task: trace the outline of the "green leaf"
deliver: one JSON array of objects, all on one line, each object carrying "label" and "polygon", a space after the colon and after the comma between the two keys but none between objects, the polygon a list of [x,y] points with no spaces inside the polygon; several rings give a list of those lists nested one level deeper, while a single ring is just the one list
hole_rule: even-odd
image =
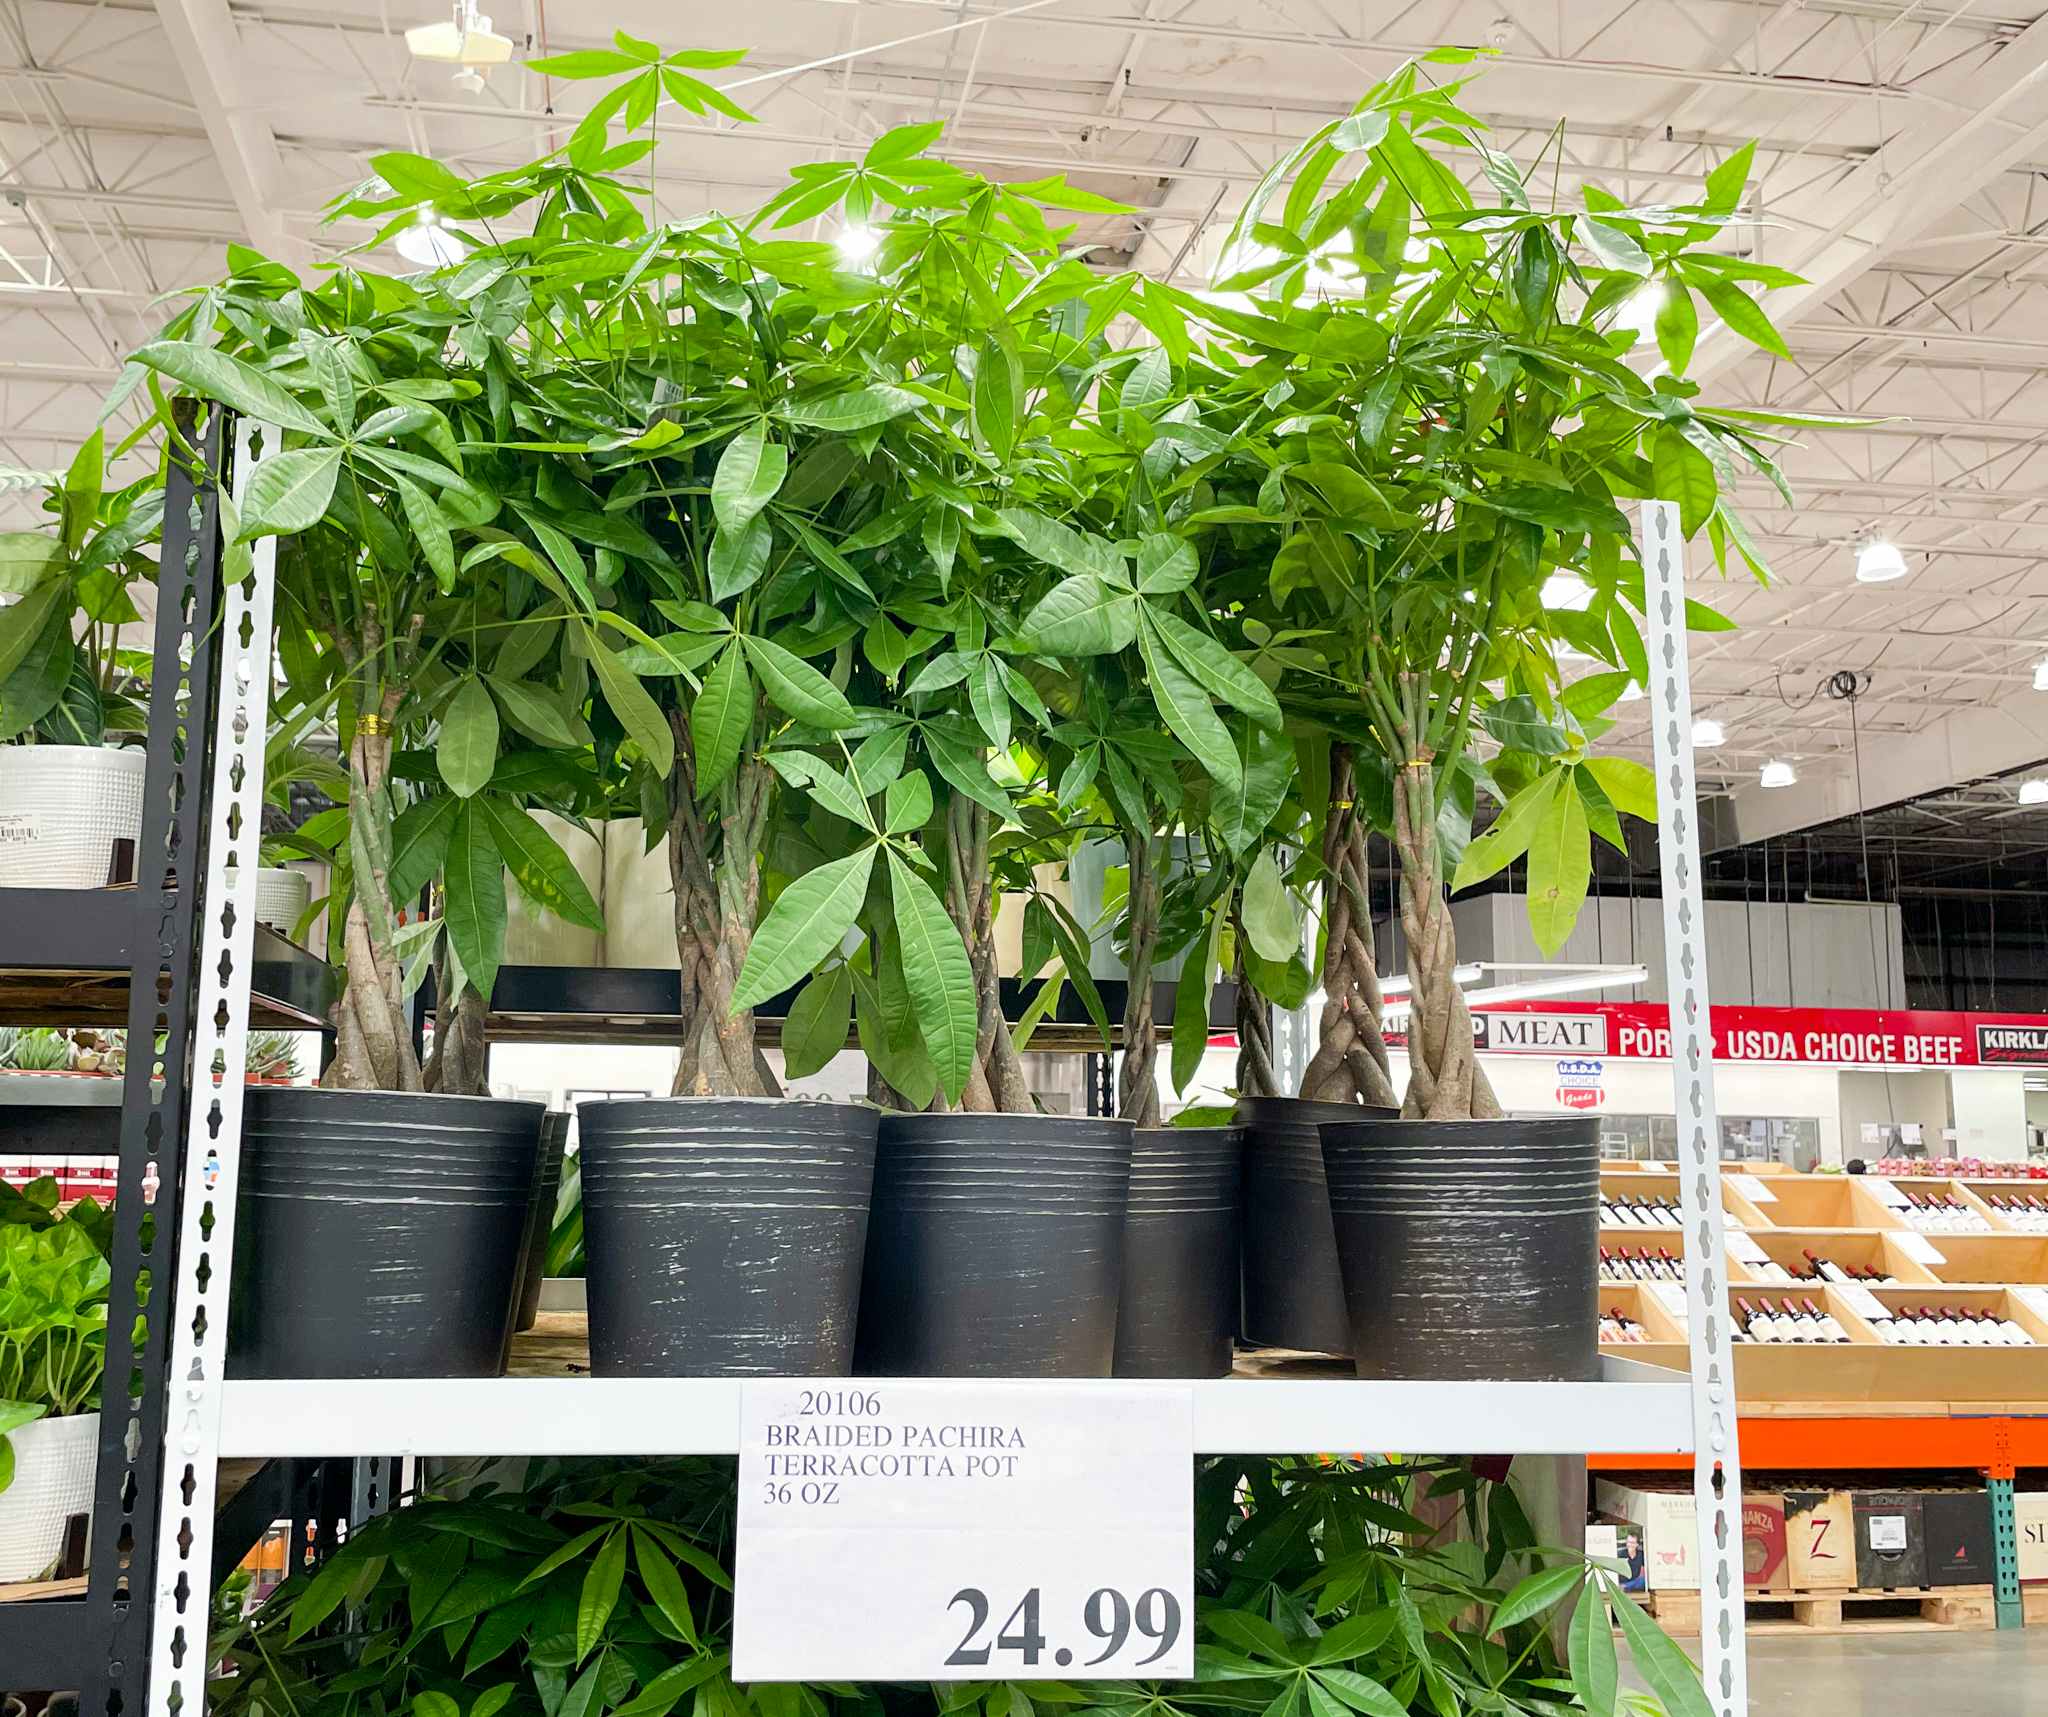
[{"label": "green leaf", "polygon": [[989,809],[999,818],[1009,818],[1013,808],[1007,793],[988,775],[984,737],[962,724],[934,721],[922,727],[927,753],[941,776],[951,787]]},{"label": "green leaf", "polygon": [[786,422],[829,432],[848,433],[871,428],[909,412],[923,403],[922,396],[906,389],[885,384],[871,384],[837,394],[779,405],[775,409],[775,416]]},{"label": "green leaf", "polygon": [[923,1039],[948,1100],[957,1103],[974,1068],[978,1023],[978,999],[973,970],[959,931],[932,890],[893,849],[889,855],[891,890],[905,985],[909,992]]},{"label": "green leaf", "polygon": [[242,507],[242,523],[235,540],[244,541],[268,535],[291,535],[309,528],[324,516],[332,497],[343,454],[338,446],[273,453],[259,463],[251,477]]},{"label": "green leaf", "polygon": [[1350,114],[1337,123],[1329,139],[1332,146],[1346,153],[1359,153],[1376,147],[1387,135],[1391,119],[1385,111],[1375,108]]},{"label": "green leaf", "polygon": [[63,564],[63,544],[57,536],[45,531],[12,531],[0,534],[0,594],[25,595],[35,589],[55,570]]},{"label": "green leaf", "polygon": [[14,738],[44,720],[59,704],[71,679],[78,654],[72,640],[69,616],[61,608],[52,614],[19,663],[0,682],[0,738]]},{"label": "green leaf", "polygon": [[405,476],[396,475],[394,479],[409,524],[440,589],[445,593],[453,591],[457,571],[449,524],[438,503],[421,487]]},{"label": "green leaf", "polygon": [[1665,280],[1665,295],[1658,309],[1654,326],[1660,352],[1672,373],[1682,376],[1691,359],[1698,334],[1697,312],[1687,286],[1675,274]]},{"label": "green leaf", "polygon": [[1637,1672],[1662,1701],[1668,1717],[1715,1717],[1699,1676],[1682,1651],[1625,1593],[1614,1603],[1614,1612]]},{"label": "green leaf", "polygon": [[695,763],[695,794],[702,801],[724,782],[735,767],[751,729],[757,695],[741,649],[729,646],[705,677],[702,689],[690,709],[690,724]]},{"label": "green leaf", "polygon": [[812,977],[793,1001],[781,1035],[786,1078],[803,1078],[819,1071],[847,1045],[851,1028],[853,986],[850,969],[842,964]]},{"label": "green leaf", "polygon": [[449,848],[456,816],[464,801],[450,796],[437,794],[417,801],[400,813],[393,823],[388,881],[396,908],[410,911],[429,882],[441,871]]},{"label": "green leaf", "polygon": [[756,931],[731,1002],[735,1011],[751,1008],[789,988],[837,948],[859,917],[877,848],[871,846],[811,870],[784,889]]},{"label": "green leaf", "polygon": [[1561,755],[1572,747],[1570,737],[1525,693],[1502,700],[1481,717],[1481,725],[1501,746],[1546,755]]},{"label": "green leaf", "polygon": [[61,582],[50,582],[40,586],[16,603],[0,608],[0,682],[6,681],[50,628],[53,614],[68,613],[68,587]]},{"label": "green leaf", "polygon": [[1746,186],[1756,146],[1752,139],[1725,158],[1705,176],[1702,205],[1706,212],[1716,215],[1729,215],[1739,206],[1742,192]]},{"label": "green leaf", "polygon": [[1170,358],[1164,349],[1155,346],[1147,348],[1132,366],[1125,378],[1118,397],[1119,408],[1126,413],[1142,413],[1165,398],[1171,386]]},{"label": "green leaf", "polygon": [[1657,821],[1657,792],[1655,775],[1647,766],[1630,759],[1608,756],[1588,758],[1580,766],[1593,776],[1617,810],[1652,823]]},{"label": "green leaf", "polygon": [[1571,714],[1582,721],[1605,714],[1635,681],[1632,675],[1624,670],[1591,674],[1574,681],[1563,689],[1560,700]]},{"label": "green leaf", "polygon": [[666,779],[674,765],[674,735],[666,718],[633,672],[620,662],[601,637],[589,633],[587,654],[602,688],[605,700],[629,736],[636,741],[659,777]]},{"label": "green leaf", "polygon": [[335,439],[333,431],[277,381],[246,363],[219,350],[178,341],[158,341],[141,347],[131,360],[177,380],[195,393],[220,402],[250,418],[331,441]]},{"label": "green leaf", "polygon": [[[1570,1620],[1567,1633],[1567,1656],[1573,1685],[1589,1717],[1614,1717],[1618,1680],[1618,1664],[1606,1599],[1596,1581],[1588,1581]],[[1621,1602],[1632,1605],[1633,1601],[1624,1595]]]},{"label": "green leaf", "polygon": [[1154,702],[1167,726],[1227,795],[1243,794],[1243,767],[1228,731],[1203,690],[1179,668],[1169,652],[1154,643],[1154,628],[1148,626],[1141,631],[1140,645]]},{"label": "green leaf", "polygon": [[1149,595],[1169,594],[1185,588],[1193,582],[1199,570],[1199,560],[1192,545],[1172,533],[1159,532],[1147,535],[1141,542],[1137,559],[1137,580],[1139,591]]},{"label": "green leaf", "polygon": [[1252,862],[1243,887],[1239,917],[1252,948],[1265,960],[1284,963],[1301,950],[1301,931],[1286,884],[1282,879],[1271,847],[1262,847]]},{"label": "green leaf", "polygon": [[1631,235],[1618,225],[1582,213],[1577,218],[1577,228],[1583,241],[1604,267],[1640,277],[1648,275],[1651,265],[1649,255]]},{"label": "green leaf", "polygon": [[882,169],[905,162],[929,149],[943,133],[943,122],[931,121],[895,127],[881,134],[868,148],[861,164],[868,169]]},{"label": "green leaf", "polygon": [[595,1648],[616,1605],[622,1585],[626,1560],[628,1529],[620,1524],[606,1538],[585,1577],[579,1597],[577,1616],[577,1661],[586,1660]]},{"label": "green leaf", "polygon": [[1185,669],[1213,695],[1245,713],[1263,726],[1277,731],[1282,725],[1281,709],[1273,693],[1259,677],[1214,639],[1158,605],[1150,605],[1147,612],[1169,650]]},{"label": "green leaf", "polygon": [[[452,825],[444,874],[444,922],[456,955],[473,986],[488,1006],[502,958],[507,909],[503,862],[484,800],[462,799]],[[441,1006],[452,1008],[455,998],[443,998]]]},{"label": "green leaf", "polygon": [[1021,367],[1015,354],[1002,343],[992,342],[983,348],[975,376],[973,396],[973,426],[996,459],[1007,462],[1013,452],[1021,414],[1023,387]]},{"label": "green leaf", "polygon": [[834,731],[854,725],[858,718],[844,694],[818,670],[787,649],[764,638],[749,635],[742,639],[747,656],[771,700],[791,716],[809,725]]},{"label": "green leaf", "polygon": [[1024,619],[1018,636],[1021,647],[1030,653],[1070,657],[1108,654],[1127,647],[1136,636],[1138,599],[1129,593],[1113,589],[1094,574],[1078,574],[1065,579],[1044,597]]},{"label": "green leaf", "polygon": [[1668,424],[1659,427],[1652,441],[1653,480],[1658,498],[1678,503],[1683,534],[1690,540],[1713,514],[1718,495],[1718,482],[1711,460],[1676,428]]},{"label": "green leaf", "polygon": [[623,73],[643,71],[644,62],[638,58],[607,50],[593,49],[574,51],[527,61],[528,70],[547,76],[571,80],[618,76]]},{"label": "green leaf", "polygon": [[1712,308],[1733,331],[1753,344],[1787,361],[1791,359],[1789,348],[1758,302],[1733,281],[1694,274],[1690,277],[1693,283]]},{"label": "green leaf", "polygon": [[105,448],[103,427],[95,427],[76,452],[63,481],[60,500],[64,540],[74,555],[82,549],[96,519],[104,485]]},{"label": "green leaf", "polygon": [[1174,1018],[1171,1037],[1170,1071],[1176,1092],[1183,1092],[1196,1073],[1207,1047],[1210,994],[1216,977],[1225,914],[1219,909],[1214,909],[1206,930],[1188,951],[1175,989]]},{"label": "green leaf", "polygon": [[1529,839],[1528,892],[1528,918],[1537,944],[1546,957],[1555,957],[1574,927],[1586,895],[1591,870],[1590,833],[1585,805],[1577,793],[1563,788],[1551,794]]},{"label": "green leaf", "polygon": [[1352,1709],[1369,1717],[1408,1717],[1410,1707],[1377,1681],[1358,1672],[1332,1665],[1316,1667],[1313,1679]]},{"label": "green leaf", "polygon": [[488,784],[495,769],[500,735],[497,709],[489,692],[480,679],[470,676],[461,683],[444,711],[436,749],[437,768],[444,782],[457,796],[468,799]]},{"label": "green leaf", "polygon": [[566,851],[528,810],[503,797],[486,796],[475,801],[484,812],[503,862],[527,897],[567,921],[599,932],[605,928],[603,913]]},{"label": "green leaf", "polygon": [[1032,556],[1047,565],[1073,575],[1093,575],[1114,580],[1125,577],[1124,559],[1109,542],[1092,534],[1080,532],[1029,509],[1011,508],[999,511],[997,517],[1004,530]]},{"label": "green leaf", "polygon": [[515,729],[545,746],[559,748],[572,748],[583,742],[560,704],[552,697],[533,685],[493,674],[484,676],[508,720]]},{"label": "green leaf", "polygon": [[889,783],[885,793],[884,832],[888,834],[902,834],[921,827],[931,818],[934,802],[928,778],[920,770],[914,770]]},{"label": "green leaf", "polygon": [[773,532],[766,515],[757,514],[738,532],[720,528],[715,535],[707,557],[713,601],[724,601],[753,587],[766,571],[773,544]]},{"label": "green leaf", "polygon": [[787,449],[766,439],[766,423],[757,421],[736,435],[720,456],[711,486],[713,507],[720,529],[738,534],[778,492],[787,473]]},{"label": "green leaf", "polygon": [[1499,1632],[1546,1611],[1583,1585],[1587,1578],[1587,1569],[1581,1561],[1534,1572],[1521,1580],[1503,1599],[1497,1608],[1486,1631]]},{"label": "green leaf", "polygon": [[431,1691],[424,1691],[415,1695],[412,1702],[413,1717],[462,1717],[461,1708],[457,1702],[447,1694]]}]

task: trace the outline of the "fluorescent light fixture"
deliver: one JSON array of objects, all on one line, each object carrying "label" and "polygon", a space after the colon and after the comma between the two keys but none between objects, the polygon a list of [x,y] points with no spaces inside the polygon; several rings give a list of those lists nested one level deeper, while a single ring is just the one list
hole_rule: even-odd
[{"label": "fluorescent light fixture", "polygon": [[2037,805],[2048,804],[2048,778],[2034,778],[2022,782],[2018,790],[2017,801],[2020,805]]},{"label": "fluorescent light fixture", "polygon": [[[1547,976],[1464,991],[1467,1005],[1474,1008],[1509,1002],[1572,994],[1585,991],[1638,986],[1648,982],[1648,970],[1644,964],[1625,966],[1566,967]],[[1385,1023],[1398,1029],[1413,1010],[1406,996],[1389,1001],[1384,1011]],[[1482,970],[1545,970],[1540,966],[1501,967],[1482,963]]]},{"label": "fluorescent light fixture", "polygon": [[504,64],[511,59],[515,44],[511,38],[493,30],[491,18],[479,11],[475,0],[453,0],[451,21],[415,26],[404,33],[409,52],[417,58],[468,66]]},{"label": "fluorescent light fixture", "polygon": [[865,224],[846,227],[839,235],[836,242],[841,260],[850,268],[865,269],[873,260],[881,245],[881,235]]},{"label": "fluorescent light fixture", "polygon": [[2048,691],[2048,657],[2044,657],[2034,665],[2033,680],[2033,688],[2037,691]]},{"label": "fluorescent light fixture", "polygon": [[468,247],[459,237],[442,226],[437,212],[429,205],[420,211],[416,224],[401,231],[396,240],[396,247],[401,255],[422,267],[431,268],[450,266],[461,261],[468,253]]},{"label": "fluorescent light fixture", "polygon": [[1797,769],[1787,760],[1772,758],[1763,765],[1759,777],[1761,786],[1768,789],[1785,788],[1797,784]]},{"label": "fluorescent light fixture", "polygon": [[1633,333],[1634,344],[1642,344],[1653,338],[1657,318],[1668,300],[1668,288],[1663,282],[1653,281],[1640,288],[1625,301],[1617,313],[1611,329]]},{"label": "fluorescent light fixture", "polygon": [[[1452,974],[1453,982],[1463,989],[1479,980],[1486,968],[1480,962],[1455,966]],[[1412,980],[1405,976],[1397,976],[1382,981],[1382,997],[1387,1000],[1405,998],[1409,992]]]},{"label": "fluorescent light fixture", "polygon": [[1550,575],[1543,584],[1541,594],[1542,605],[1549,609],[1569,611],[1584,611],[1590,607],[1594,594],[1592,589],[1578,574],[1568,571],[1557,571]]},{"label": "fluorescent light fixture", "polygon": [[1904,577],[1909,569],[1897,546],[1881,538],[1872,538],[1859,546],[1856,557],[1855,576],[1858,582],[1868,584],[1882,583]]},{"label": "fluorescent light fixture", "polygon": [[1699,718],[1692,725],[1692,743],[1695,749],[1718,747],[1725,743],[1726,735],[1722,722],[1708,718]]}]

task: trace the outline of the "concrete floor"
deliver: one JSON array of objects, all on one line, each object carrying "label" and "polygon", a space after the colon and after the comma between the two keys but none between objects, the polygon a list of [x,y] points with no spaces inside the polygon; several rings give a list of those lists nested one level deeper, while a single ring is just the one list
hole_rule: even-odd
[{"label": "concrete floor", "polygon": [[[2048,1628],[1999,1632],[1908,1632],[1859,1635],[1772,1636],[1750,1640],[1749,1648],[1750,1711],[1757,1717],[2048,1717]],[[1680,1644],[1696,1656],[1698,1641],[1681,1637]]]}]

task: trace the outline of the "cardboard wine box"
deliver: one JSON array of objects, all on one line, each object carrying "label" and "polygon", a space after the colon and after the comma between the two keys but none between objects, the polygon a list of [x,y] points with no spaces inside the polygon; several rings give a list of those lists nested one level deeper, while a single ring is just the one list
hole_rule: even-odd
[{"label": "cardboard wine box", "polygon": [[1995,1584],[1995,1565],[1991,1500],[1987,1491],[1957,1489],[1924,1492],[1921,1505],[1924,1557],[1928,1585],[1934,1586]]},{"label": "cardboard wine box", "polygon": [[2014,1504],[2018,1551],[2019,1580],[2023,1583],[2048,1583],[2048,1491],[2015,1492]]},{"label": "cardboard wine box", "polygon": [[1854,1494],[1856,1586],[1867,1591],[1925,1587],[1928,1583],[1922,1515],[1922,1494],[1917,1492],[1861,1491]]},{"label": "cardboard wine box", "polygon": [[[1622,1523],[1618,1556],[1629,1565],[1631,1581],[1640,1556],[1645,1585],[1647,1591],[1697,1589],[1699,1585],[1695,1504],[1690,1489],[1639,1489],[1603,1479],[1597,1483],[1593,1504],[1602,1516]],[[1632,1544],[1630,1535],[1640,1530],[1640,1540]]]},{"label": "cardboard wine box", "polygon": [[1848,1491],[1788,1491],[1784,1492],[1790,1589],[1799,1590],[1853,1589],[1857,1585],[1855,1510]]},{"label": "cardboard wine box", "polygon": [[1789,1589],[1790,1581],[1785,1498],[1778,1494],[1746,1492],[1742,1496],[1741,1523],[1745,1588],[1764,1591]]}]

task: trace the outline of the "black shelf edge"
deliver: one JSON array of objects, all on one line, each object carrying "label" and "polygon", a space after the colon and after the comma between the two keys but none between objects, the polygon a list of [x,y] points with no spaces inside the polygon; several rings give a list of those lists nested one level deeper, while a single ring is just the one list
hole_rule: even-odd
[{"label": "black shelf edge", "polygon": [[74,889],[8,888],[0,891],[0,971],[56,971],[93,974],[128,971],[144,915],[142,899],[135,889]]},{"label": "black shelf edge", "polygon": [[91,1659],[93,1606],[86,1597],[49,1599],[0,1604],[0,1693],[78,1690],[83,1686]]},{"label": "black shelf edge", "polygon": [[[518,965],[500,968],[487,1029],[493,1041],[616,1042],[671,1042],[680,1026],[680,980],[677,971],[658,968],[598,968]],[[1085,1054],[1102,1046],[1080,994],[1068,983],[1033,1039],[1033,1047]],[[1000,980],[1004,1019],[1016,1023],[1042,989],[1043,980]],[[764,1002],[755,1012],[763,1043],[778,1043],[780,1024],[798,992],[794,988]],[[1224,979],[1211,992],[1208,1024],[1213,1031],[1235,1029],[1235,984]],[[1121,980],[1096,980],[1115,1040],[1119,1040],[1127,985]],[[1175,984],[1161,983],[1154,986],[1154,1015],[1161,1027],[1170,1027],[1174,1017]],[[433,1008],[432,975],[422,988],[429,1009]]]}]

